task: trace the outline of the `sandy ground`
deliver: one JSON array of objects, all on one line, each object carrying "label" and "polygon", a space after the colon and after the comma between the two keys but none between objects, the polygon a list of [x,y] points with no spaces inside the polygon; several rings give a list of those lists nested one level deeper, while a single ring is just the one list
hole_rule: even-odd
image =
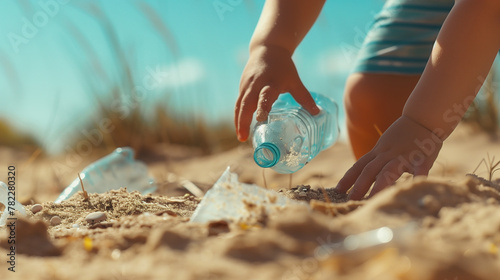
[{"label": "sandy ground", "polygon": [[[201,156],[197,151],[179,147],[160,147],[145,159],[151,173],[159,184],[158,191],[150,196],[118,190],[102,194],[91,194],[87,200],[81,193],[58,205],[52,202],[64,187],[72,181],[80,170],[101,154],[94,151],[93,156],[82,157],[67,155],[55,158],[39,158],[30,162],[29,154],[5,148],[0,148],[0,181],[7,181],[7,166],[16,165],[17,197],[26,207],[28,215],[16,221],[16,255],[15,272],[8,271],[9,231],[0,229],[0,279],[391,279],[497,279],[500,274],[500,189],[494,176],[490,182],[486,164],[480,165],[474,176],[469,175],[487,155],[500,158],[500,145],[485,135],[461,126],[447,141],[428,179],[403,177],[397,185],[368,200],[360,202],[346,202],[344,197],[331,190],[354,161],[348,145],[339,143],[322,153],[305,168],[292,176],[280,175],[268,170],[264,172],[253,163],[251,147],[245,145],[217,155]],[[213,185],[228,165],[240,177],[240,181],[274,189],[291,198],[308,202],[301,205],[288,206],[273,215],[263,215],[257,220],[242,220],[237,223],[216,222],[207,224],[193,224],[188,221],[201,199],[189,194],[184,186],[191,183],[206,191]],[[89,224],[84,217],[96,210],[106,213],[107,219],[100,223]],[[30,210],[34,203],[40,203],[44,209],[34,215]],[[61,224],[51,225],[50,220],[54,215],[61,218]],[[387,242],[377,245],[376,240]]]}]

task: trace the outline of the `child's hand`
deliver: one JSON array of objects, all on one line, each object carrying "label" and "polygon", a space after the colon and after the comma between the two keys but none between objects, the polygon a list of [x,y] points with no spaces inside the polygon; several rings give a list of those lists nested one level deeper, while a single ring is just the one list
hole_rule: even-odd
[{"label": "child's hand", "polygon": [[435,160],[442,146],[442,141],[436,134],[405,116],[402,116],[388,128],[371,151],[362,157],[350,168],[339,182],[336,188],[340,193],[346,193],[352,186],[352,189],[349,194],[349,199],[359,200],[363,198],[374,181],[375,183],[371,192],[370,197],[393,183],[405,172],[417,175],[427,175]]},{"label": "child's hand", "polygon": [[237,134],[239,141],[246,141],[249,135],[249,131],[253,114],[257,109],[256,121],[262,121],[266,120],[273,104],[281,93],[290,92],[294,99],[313,115],[319,113],[319,109],[308,91],[302,83],[299,77],[289,51],[283,48],[271,46],[259,46],[253,50],[243,72],[240,83],[240,93],[235,108],[235,115],[234,120]]}]

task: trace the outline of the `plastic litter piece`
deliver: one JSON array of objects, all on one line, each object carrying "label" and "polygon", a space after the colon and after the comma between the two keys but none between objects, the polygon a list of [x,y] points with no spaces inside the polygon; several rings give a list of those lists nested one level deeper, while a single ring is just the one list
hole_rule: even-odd
[{"label": "plastic litter piece", "polygon": [[[156,189],[156,185],[153,178],[149,177],[147,166],[142,162],[134,159],[134,150],[129,147],[122,147],[117,149],[110,154],[92,163],[83,169],[80,175],[85,189],[88,193],[103,193],[110,190],[126,187],[128,192],[137,191],[143,194],[153,193]],[[81,189],[80,181],[77,177],[59,196],[54,203],[60,203],[69,198]]]},{"label": "plastic litter piece", "polygon": [[[205,195],[191,217],[190,222],[201,223],[224,220],[230,222],[236,222],[253,217],[262,213],[257,211],[251,211],[254,209],[264,209],[268,215],[278,210],[287,205],[294,204],[300,204],[307,205],[306,203],[290,199],[275,191],[262,188],[254,184],[247,184],[239,182],[237,174],[230,172],[230,168],[228,167],[211,189]],[[248,207],[249,204],[255,205],[255,207]]]},{"label": "plastic litter piece", "polygon": [[[10,215],[9,207],[13,208],[10,206],[8,205],[9,199],[9,197],[13,197],[9,194],[8,186],[5,183],[0,181],[0,204],[4,204],[5,208],[1,216],[0,217],[0,226],[5,226],[7,219]],[[17,211],[24,216],[26,216],[26,212],[23,205],[16,200],[14,200],[14,204],[15,204],[13,207]],[[12,199],[9,200],[12,201]]]},{"label": "plastic litter piece", "polygon": [[323,244],[315,249],[315,256],[319,258],[327,257],[333,255],[343,255],[351,253],[358,254],[369,250],[378,248],[384,245],[393,244],[405,244],[410,237],[415,233],[418,227],[416,222],[411,222],[401,227],[389,228],[391,227],[382,227],[372,230],[348,236],[341,241]]},{"label": "plastic litter piece", "polygon": [[183,180],[180,182],[181,186],[182,186],[192,194],[196,196],[196,197],[200,197],[200,198],[204,196],[204,194],[202,190],[192,182],[188,180]]}]

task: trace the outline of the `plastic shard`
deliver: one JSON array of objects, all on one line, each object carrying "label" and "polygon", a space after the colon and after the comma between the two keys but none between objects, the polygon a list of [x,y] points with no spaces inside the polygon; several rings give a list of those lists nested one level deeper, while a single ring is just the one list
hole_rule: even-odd
[{"label": "plastic shard", "polygon": [[411,237],[415,234],[418,229],[418,224],[415,222],[410,222],[403,226],[393,228],[385,226],[372,230],[350,235],[343,239],[336,242],[323,244],[317,247],[315,251],[315,256],[319,258],[324,258],[333,255],[360,254],[366,251],[383,248],[383,245],[396,244],[395,246],[401,246],[409,241]]},{"label": "plastic shard", "polygon": [[[81,173],[81,179],[84,185],[85,189],[88,193],[103,193],[110,190],[126,187],[129,192],[134,191],[138,191],[144,194],[153,193],[156,189],[156,185],[151,177],[148,176],[148,171],[147,167],[144,163],[134,159],[134,150],[129,147],[122,147],[117,149],[110,154],[92,163],[83,169]],[[81,189],[80,179],[76,178],[59,196],[54,203],[60,203],[69,198]]]},{"label": "plastic shard", "polygon": [[9,207],[13,208],[18,211],[18,212],[24,216],[26,216],[26,212],[23,205],[16,200],[14,200],[14,206],[8,205],[10,200],[12,204],[12,199],[9,200],[9,197],[13,197],[9,194],[8,186],[5,183],[0,181],[0,204],[4,204],[5,208],[1,216],[0,217],[0,226],[4,226],[6,223],[8,216],[12,216],[10,210],[9,212]]},{"label": "plastic shard", "polygon": [[259,211],[253,211],[253,209],[263,209],[268,215],[289,204],[306,204],[302,202],[290,199],[275,191],[262,188],[254,184],[247,184],[239,182],[237,174],[232,173],[228,167],[211,189],[205,195],[203,199],[195,210],[189,222],[201,223],[224,220],[230,222],[237,222],[241,220],[259,215]]}]

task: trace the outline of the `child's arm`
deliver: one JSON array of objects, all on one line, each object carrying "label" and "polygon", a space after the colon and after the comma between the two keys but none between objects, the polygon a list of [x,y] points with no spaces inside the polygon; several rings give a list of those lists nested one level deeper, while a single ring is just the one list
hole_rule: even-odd
[{"label": "child's arm", "polygon": [[500,0],[457,0],[441,30],[423,75],[406,103],[401,117],[385,132],[371,151],[360,159],[344,176],[337,186],[338,191],[345,192],[352,186],[350,198],[361,199],[367,192],[374,181],[375,183],[371,195],[391,184],[405,171],[416,175],[427,175],[440,150],[442,143],[456,127],[476,94],[489,71],[500,46]]},{"label": "child's arm", "polygon": [[291,57],[296,48],[305,36],[319,15],[325,0],[267,0],[260,18],[250,43],[250,56],[241,78],[239,95],[235,108],[235,123],[237,135],[240,141],[246,141],[249,135],[249,129],[253,114],[257,109],[257,120],[262,121],[266,119],[273,103],[281,93],[290,92],[296,100],[301,105],[312,114],[317,114],[319,110],[309,93],[300,80],[296,69]]}]

